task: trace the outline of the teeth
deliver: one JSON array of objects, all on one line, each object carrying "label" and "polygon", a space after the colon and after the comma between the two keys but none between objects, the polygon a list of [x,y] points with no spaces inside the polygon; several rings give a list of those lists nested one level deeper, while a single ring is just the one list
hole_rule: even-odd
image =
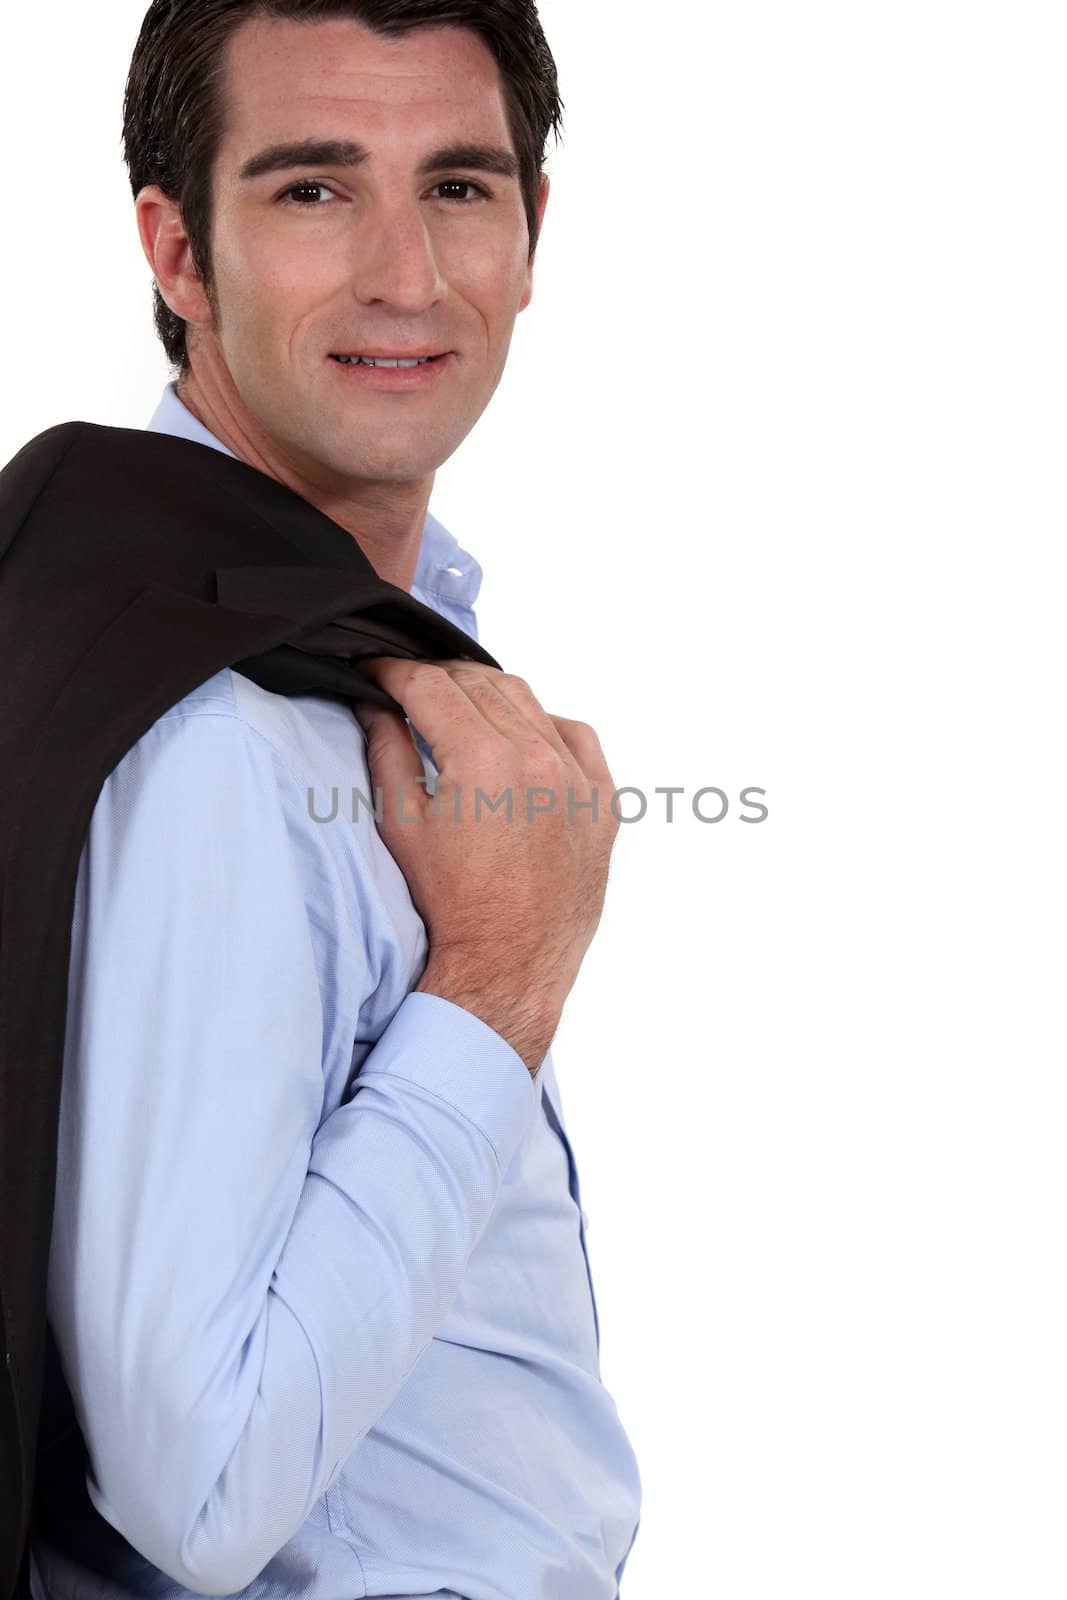
[{"label": "teeth", "polygon": [[432,358],[421,358],[397,359],[337,356],[336,359],[344,364],[363,364],[376,367],[395,368],[409,368],[428,363]]}]

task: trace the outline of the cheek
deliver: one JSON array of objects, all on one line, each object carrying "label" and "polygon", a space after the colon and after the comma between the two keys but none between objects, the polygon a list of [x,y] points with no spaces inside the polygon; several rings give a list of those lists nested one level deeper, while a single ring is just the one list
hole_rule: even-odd
[{"label": "cheek", "polygon": [[269,222],[222,231],[214,246],[214,267],[218,286],[240,313],[259,322],[295,323],[311,308],[332,293],[343,274],[343,251],[332,247],[325,233],[315,239],[298,236],[295,231],[273,226]]},{"label": "cheek", "polygon": [[483,249],[469,248],[450,263],[446,274],[451,292],[478,312],[492,334],[499,337],[507,330],[518,309],[526,284],[526,252],[505,254],[497,241]]},{"label": "cheek", "polygon": [[440,272],[452,293],[483,311],[503,311],[508,314],[515,309],[524,289],[528,254],[525,212],[497,212],[479,219],[467,217],[452,220],[452,226],[443,223],[432,233],[432,245]]}]

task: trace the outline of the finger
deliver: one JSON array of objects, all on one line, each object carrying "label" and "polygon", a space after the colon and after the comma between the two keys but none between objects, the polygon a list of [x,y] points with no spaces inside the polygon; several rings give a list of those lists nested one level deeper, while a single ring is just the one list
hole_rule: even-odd
[{"label": "finger", "polygon": [[446,758],[470,748],[475,739],[500,730],[489,720],[446,668],[461,663],[427,662],[395,657],[375,657],[360,660],[360,669],[404,707],[404,711],[433,749],[435,763],[440,771]]},{"label": "finger", "polygon": [[553,715],[551,719],[583,774],[593,785],[613,787],[613,781],[597,732],[587,723]]},{"label": "finger", "polygon": [[460,664],[448,668],[455,681],[469,696],[485,717],[508,739],[526,746],[531,739],[543,741],[568,768],[575,764],[572,753],[524,680],[489,667]]},{"label": "finger", "polygon": [[[448,657],[431,663],[444,671],[453,686],[464,693],[482,720],[510,739],[527,739],[531,732],[542,738],[568,767],[576,767],[585,779],[602,783],[612,783],[596,732],[588,724],[548,715],[525,680],[486,665]],[[407,678],[407,690],[411,693],[411,675],[402,669],[427,664],[410,662],[393,657],[375,657],[361,662],[361,669],[370,668],[369,676],[401,703],[432,745],[439,767],[449,750],[441,732],[431,734],[423,718],[433,715],[427,706],[414,713],[404,695],[400,680]],[[443,702],[447,702],[447,693],[442,685]]]},{"label": "finger", "polygon": [[353,704],[354,714],[365,734],[368,766],[373,787],[382,786],[384,803],[398,792],[418,795],[426,792],[416,780],[425,777],[424,763],[415,741],[413,732],[404,716],[368,701],[355,700]]},{"label": "finger", "polygon": [[[528,738],[531,731],[542,738],[568,766],[575,764],[575,755],[524,679],[489,666],[456,658],[447,658],[434,663],[448,672],[455,683],[465,691],[482,715],[504,735],[510,739]],[[373,658],[375,662],[388,658]]]},{"label": "finger", "polygon": [[[381,673],[368,674],[400,702],[432,746],[439,768],[450,752],[470,748],[472,733],[493,731],[510,742],[527,743],[539,739],[570,767],[574,758],[528,690],[525,699],[502,692],[507,677],[500,670],[483,664],[451,660],[417,663],[389,658],[373,658],[374,664],[381,664]],[[431,702],[421,702],[418,696],[429,692]],[[532,701],[533,714],[528,716],[526,707]]]}]

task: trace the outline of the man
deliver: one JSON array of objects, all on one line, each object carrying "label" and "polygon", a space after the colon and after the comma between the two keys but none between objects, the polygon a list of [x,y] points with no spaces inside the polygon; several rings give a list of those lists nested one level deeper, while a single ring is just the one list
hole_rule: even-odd
[{"label": "man", "polygon": [[[637,1464],[599,1373],[599,1339],[579,1196],[548,1045],[601,913],[612,840],[611,777],[592,728],[545,712],[524,681],[471,661],[419,662],[382,656],[368,670],[408,715],[367,707],[324,694],[277,695],[227,667],[164,714],[106,779],[81,853],[74,921],[47,1315],[89,1460],[84,1473],[55,1446],[40,1484],[31,1578],[36,1595],[434,1596],[451,1600],[613,1600],[638,1525]],[[124,130],[141,240],[156,282],[156,324],[179,373],[149,425],[232,455],[292,489],[352,535],[383,576],[476,636],[479,566],[427,512],[434,473],[476,422],[500,380],[516,315],[530,302],[534,251],[548,196],[543,144],[558,109],[554,70],[531,0],[376,0],[345,4],[158,0],[147,13],[131,67]],[[475,791],[515,796],[515,815],[473,804]],[[557,807],[526,821],[530,789],[553,790]],[[348,798],[383,789],[380,823]]]}]

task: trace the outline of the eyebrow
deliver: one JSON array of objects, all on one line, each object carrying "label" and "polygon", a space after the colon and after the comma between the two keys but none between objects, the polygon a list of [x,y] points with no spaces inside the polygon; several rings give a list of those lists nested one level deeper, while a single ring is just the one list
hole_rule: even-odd
[{"label": "eyebrow", "polygon": [[[241,179],[253,179],[268,173],[306,166],[357,167],[369,159],[369,151],[356,141],[306,139],[270,145],[245,161],[238,172]],[[469,143],[445,146],[431,152],[419,165],[416,173],[421,177],[446,168],[461,168],[495,174],[507,178],[519,178],[520,166],[517,156],[505,148],[488,144]]]}]

